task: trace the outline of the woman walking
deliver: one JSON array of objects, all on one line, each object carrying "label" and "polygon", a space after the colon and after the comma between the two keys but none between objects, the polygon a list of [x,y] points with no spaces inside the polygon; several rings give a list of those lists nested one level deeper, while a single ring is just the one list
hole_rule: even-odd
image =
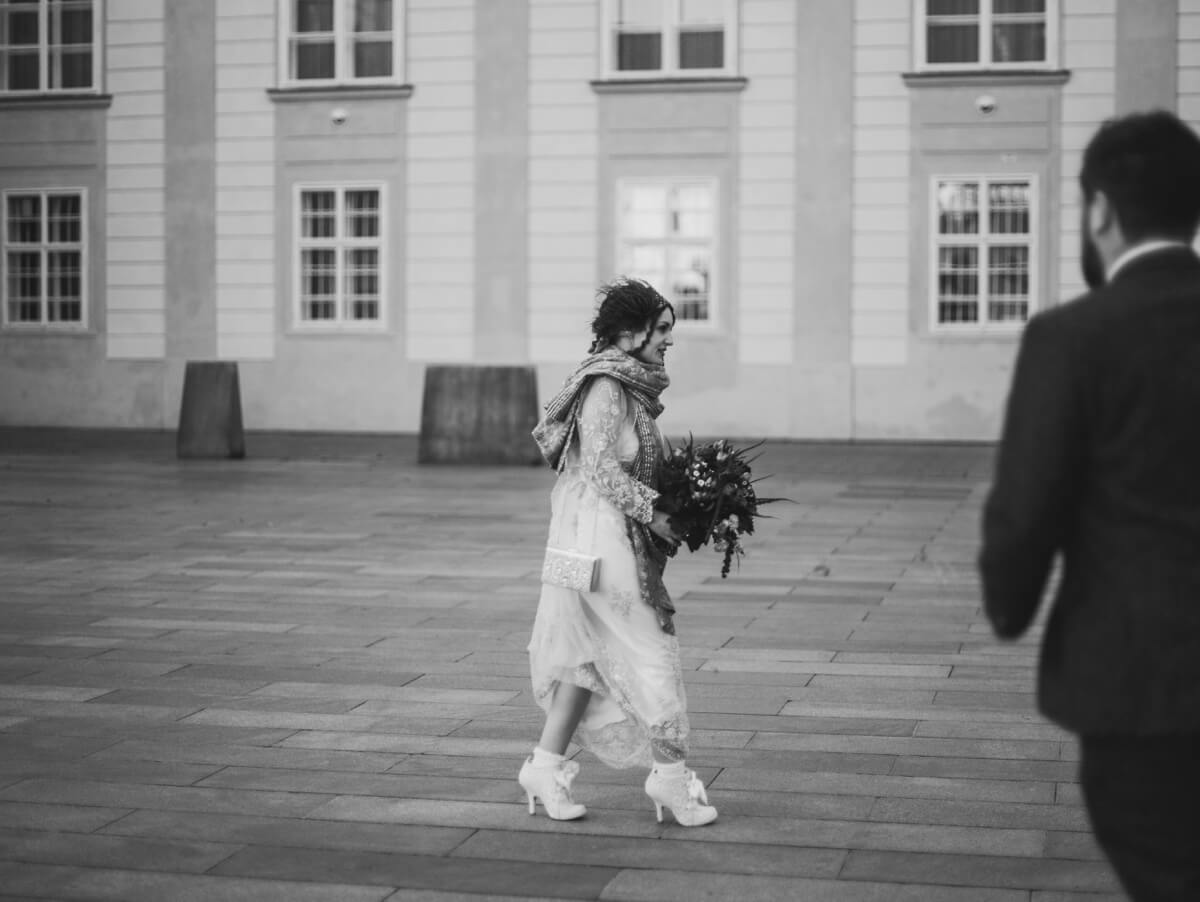
[{"label": "woman walking", "polygon": [[548,546],[599,558],[598,577],[588,591],[543,584],[529,648],[534,697],[547,714],[540,740],[518,775],[533,814],[539,798],[551,819],[581,818],[587,810],[572,799],[571,786],[580,765],[563,757],[571,739],[613,768],[651,767],[644,786],[661,823],[664,806],[681,825],[698,826],[712,822],[717,816],[698,777],[686,767],[689,725],[671,602],[662,579],[666,556],[659,544],[675,547],[679,542],[655,491],[665,445],[655,420],[663,409],[659,396],[670,382],[664,366],[675,322],[674,308],[651,286],[638,280],[621,280],[601,289],[590,352],[551,402],[534,433],[545,458],[560,473],[552,493]]}]

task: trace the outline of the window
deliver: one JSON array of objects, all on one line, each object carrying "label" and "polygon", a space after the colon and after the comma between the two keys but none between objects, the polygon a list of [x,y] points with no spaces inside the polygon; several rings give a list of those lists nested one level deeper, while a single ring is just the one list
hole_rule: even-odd
[{"label": "window", "polygon": [[618,232],[617,269],[621,274],[647,281],[673,303],[678,321],[706,323],[714,321],[713,269],[716,252],[716,233],[715,212],[717,185],[713,180],[628,180],[618,184]]},{"label": "window", "polygon": [[4,193],[3,252],[3,317],[5,326],[25,326],[78,327],[84,323],[86,254],[85,249],[86,198],[83,190],[12,191]]},{"label": "window", "polygon": [[1015,69],[1048,68],[1055,63],[1057,43],[1058,0],[916,0],[918,12],[916,18],[917,67],[926,70],[964,69]]},{"label": "window", "polygon": [[625,78],[710,76],[733,75],[736,71],[737,27],[737,0],[604,0],[604,67],[608,77]]},{"label": "window", "polygon": [[400,80],[402,71],[400,24],[403,20],[403,0],[284,0],[281,20],[283,48],[281,82],[293,85],[312,85],[390,83]]},{"label": "window", "polygon": [[0,0],[0,94],[90,92],[97,89],[99,82],[99,20],[97,0]]},{"label": "window", "polygon": [[383,254],[384,239],[383,192],[382,186],[357,186],[353,187],[300,187],[297,196],[297,270],[298,324],[302,326],[381,325],[383,320],[382,302],[384,289]]},{"label": "window", "polygon": [[933,274],[933,324],[942,329],[966,328],[1015,327],[1025,322],[1034,308],[1035,263],[1035,186],[1031,177],[936,179],[934,183]]}]

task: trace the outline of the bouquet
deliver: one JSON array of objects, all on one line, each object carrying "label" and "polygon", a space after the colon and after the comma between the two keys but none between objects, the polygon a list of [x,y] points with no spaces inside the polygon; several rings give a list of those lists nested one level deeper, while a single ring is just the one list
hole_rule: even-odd
[{"label": "bouquet", "polygon": [[[669,514],[671,524],[692,553],[711,541],[716,552],[724,554],[721,575],[727,577],[735,556],[739,562],[744,550],[740,536],[753,533],[761,505],[784,499],[759,497],[753,485],[761,479],[752,479],[750,464],[758,458],[746,456],[762,445],[762,441],[745,448],[734,448],[726,439],[699,445],[690,437],[685,445],[672,448],[665,458],[660,476],[660,497],[658,506]],[[676,548],[663,544],[666,554],[673,556]]]}]

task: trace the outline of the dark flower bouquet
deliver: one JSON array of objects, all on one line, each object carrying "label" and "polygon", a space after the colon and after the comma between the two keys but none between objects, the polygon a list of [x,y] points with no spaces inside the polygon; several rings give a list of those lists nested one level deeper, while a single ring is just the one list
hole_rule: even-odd
[{"label": "dark flower bouquet", "polygon": [[[753,485],[761,479],[752,479],[751,464],[758,456],[747,457],[764,442],[735,449],[727,439],[697,445],[690,435],[687,444],[672,448],[664,460],[660,476],[660,498],[657,506],[669,514],[671,524],[692,553],[711,541],[716,551],[724,555],[721,576],[727,577],[733,560],[745,554],[740,536],[752,534],[761,505],[785,499],[759,497]],[[665,552],[673,557],[676,548],[664,546]]]}]

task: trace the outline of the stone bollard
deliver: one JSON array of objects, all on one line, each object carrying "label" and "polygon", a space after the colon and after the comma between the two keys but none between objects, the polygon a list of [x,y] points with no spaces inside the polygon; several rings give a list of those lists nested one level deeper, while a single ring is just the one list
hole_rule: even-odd
[{"label": "stone bollard", "polygon": [[536,369],[531,366],[509,366],[438,365],[426,367],[418,453],[418,463],[448,463],[486,465],[529,465],[540,462],[540,455],[530,433],[538,421]]},{"label": "stone bollard", "polygon": [[233,362],[189,361],[186,365],[176,445],[178,458],[244,458],[245,450],[237,364]]}]

